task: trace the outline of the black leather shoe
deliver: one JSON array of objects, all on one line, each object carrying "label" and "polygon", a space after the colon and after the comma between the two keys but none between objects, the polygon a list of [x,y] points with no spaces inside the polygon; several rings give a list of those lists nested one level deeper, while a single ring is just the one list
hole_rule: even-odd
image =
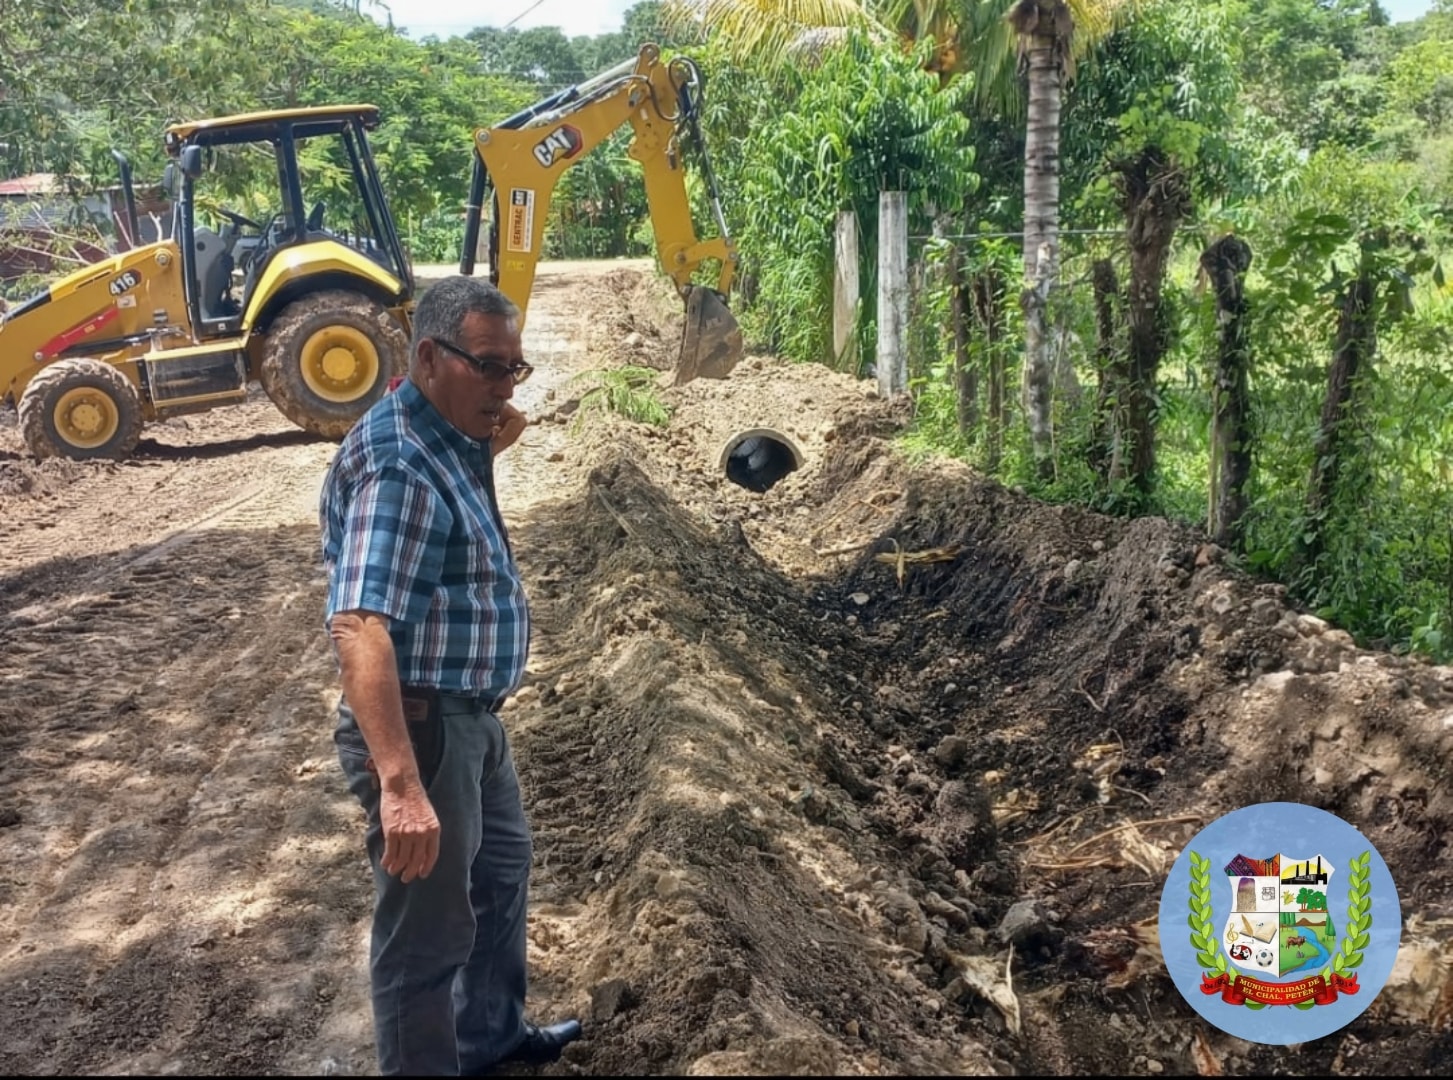
[{"label": "black leather shoe", "polygon": [[539,1065],[554,1062],[559,1059],[565,1046],[581,1037],[583,1027],[577,1020],[568,1020],[557,1024],[546,1026],[537,1026],[529,1023],[525,1024],[525,1037],[513,1051],[497,1064],[503,1065],[510,1064]]}]

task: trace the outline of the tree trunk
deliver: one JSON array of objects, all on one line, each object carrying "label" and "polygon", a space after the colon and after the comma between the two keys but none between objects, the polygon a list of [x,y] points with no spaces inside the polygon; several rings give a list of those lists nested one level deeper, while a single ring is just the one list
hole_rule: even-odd
[{"label": "tree trunk", "polygon": [[1052,342],[1047,325],[1047,304],[1058,272],[1059,174],[1059,142],[1062,81],[1073,25],[1065,0],[1019,0],[1007,16],[1019,37],[1028,77],[1028,103],[1025,154],[1024,288],[1020,294],[1025,320],[1025,410],[1037,469],[1043,479],[1053,474],[1052,411]]},{"label": "tree trunk", "polygon": [[856,214],[851,210],[838,212],[834,233],[833,338],[834,370],[852,373],[857,372],[858,321],[861,303],[859,280],[860,266],[858,252]]},{"label": "tree trunk", "polygon": [[977,321],[982,329],[987,360],[988,394],[986,432],[986,469],[991,475],[997,472],[1001,463],[1003,434],[1006,422],[1005,409],[1005,368],[1002,341],[1001,284],[995,271],[989,268],[975,275],[973,283],[973,295]]},{"label": "tree trunk", "polygon": [[1124,363],[1125,353],[1118,340],[1118,321],[1114,305],[1120,298],[1120,289],[1113,262],[1108,259],[1099,259],[1092,265],[1092,282],[1097,332],[1096,354],[1097,394],[1089,453],[1089,463],[1096,474],[1105,479],[1114,453],[1110,441],[1121,425],[1112,414],[1121,398],[1127,378]]},{"label": "tree trunk", "polygon": [[1252,250],[1244,240],[1229,234],[1207,247],[1199,261],[1211,284],[1217,302],[1218,350],[1213,385],[1215,393],[1211,459],[1210,508],[1208,531],[1218,544],[1238,551],[1242,545],[1247,483],[1251,467],[1251,433],[1248,379],[1250,359],[1244,277],[1252,261]]},{"label": "tree trunk", "polygon": [[1050,258],[1043,258],[1035,270],[1033,276],[1021,294],[1025,331],[1025,360],[1022,403],[1030,432],[1032,449],[1037,473],[1041,479],[1049,479],[1054,474],[1052,415],[1052,388],[1053,374],[1051,352],[1052,344],[1048,328],[1047,307],[1052,283],[1049,274]]},{"label": "tree trunk", "polygon": [[1301,559],[1303,566],[1314,566],[1323,551],[1325,540],[1325,517],[1335,494],[1345,443],[1343,435],[1347,423],[1355,414],[1357,402],[1357,385],[1365,367],[1371,365],[1376,347],[1376,329],[1375,314],[1376,286],[1372,278],[1364,273],[1348,281],[1343,294],[1332,363],[1329,368],[1327,392],[1321,416],[1308,492],[1306,527],[1303,532]]},{"label": "tree trunk", "polygon": [[964,272],[962,254],[954,247],[948,261],[948,270],[951,282],[951,312],[954,346],[954,365],[956,392],[956,414],[958,430],[965,439],[970,439],[978,425],[978,368],[971,361],[969,350],[969,333],[972,303],[969,291],[972,286]]},{"label": "tree trunk", "polygon": [[1120,167],[1130,260],[1130,281],[1127,307],[1129,378],[1124,394],[1124,431],[1118,437],[1117,453],[1111,467],[1111,481],[1127,478],[1142,492],[1150,491],[1155,481],[1155,401],[1158,366],[1166,345],[1161,302],[1162,288],[1169,250],[1179,223],[1190,208],[1189,190],[1183,172],[1156,147],[1150,147]]}]

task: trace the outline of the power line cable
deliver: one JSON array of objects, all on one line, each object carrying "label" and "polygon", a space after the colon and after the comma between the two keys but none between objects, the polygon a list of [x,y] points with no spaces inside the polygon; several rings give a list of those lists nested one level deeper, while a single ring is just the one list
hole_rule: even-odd
[{"label": "power line cable", "polygon": [[525,16],[540,6],[545,0],[535,0],[535,2],[499,29],[503,30],[508,29]]}]

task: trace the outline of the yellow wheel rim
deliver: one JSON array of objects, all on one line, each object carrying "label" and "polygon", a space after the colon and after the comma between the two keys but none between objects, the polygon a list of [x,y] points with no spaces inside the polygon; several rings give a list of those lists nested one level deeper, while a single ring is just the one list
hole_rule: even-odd
[{"label": "yellow wheel rim", "polygon": [[114,400],[101,389],[90,387],[77,387],[66,392],[58,400],[53,411],[54,425],[59,436],[72,446],[83,449],[94,449],[104,445],[117,434],[120,424],[120,411]]},{"label": "yellow wheel rim", "polygon": [[323,400],[336,403],[348,403],[366,395],[377,381],[380,370],[380,360],[377,349],[368,335],[350,326],[341,325],[327,327],[312,334],[303,345],[301,352],[301,376],[309,390]]}]

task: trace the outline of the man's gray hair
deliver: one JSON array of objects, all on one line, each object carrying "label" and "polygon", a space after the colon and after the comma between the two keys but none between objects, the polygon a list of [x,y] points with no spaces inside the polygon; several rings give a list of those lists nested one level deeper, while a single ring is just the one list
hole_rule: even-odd
[{"label": "man's gray hair", "polygon": [[454,275],[437,282],[427,289],[416,305],[412,317],[411,359],[416,357],[418,343],[426,338],[437,337],[455,343],[461,335],[465,319],[471,313],[487,316],[518,317],[519,307],[495,286],[483,279]]}]

